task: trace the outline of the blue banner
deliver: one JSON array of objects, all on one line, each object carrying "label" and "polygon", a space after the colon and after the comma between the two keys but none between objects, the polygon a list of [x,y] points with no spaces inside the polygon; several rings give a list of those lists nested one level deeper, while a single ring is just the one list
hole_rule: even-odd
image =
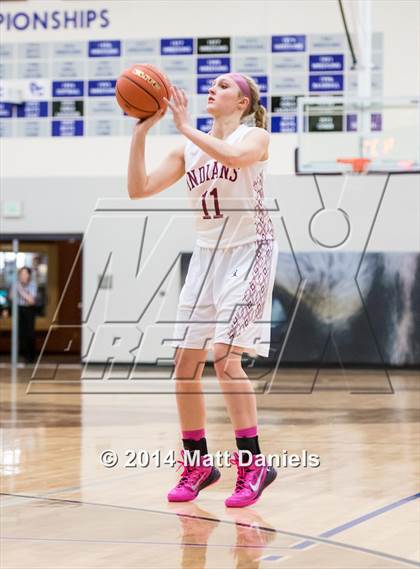
[{"label": "blue banner", "polygon": [[67,136],[83,136],[83,120],[52,120],[52,136],[58,136],[56,137]]},{"label": "blue banner", "polygon": [[252,76],[252,78],[257,84],[261,93],[269,91],[268,90],[268,76],[266,75],[258,75],[256,76]]},{"label": "blue banner", "polygon": [[213,80],[216,79],[217,75],[212,75],[214,76],[206,77],[198,77],[197,80],[197,87],[196,92],[199,94],[207,94],[209,89],[211,86]]},{"label": "blue banner", "polygon": [[204,75],[213,74],[222,74],[230,72],[230,57],[222,58],[200,58],[200,56],[197,60],[197,74],[206,74]]},{"label": "blue banner", "polygon": [[161,39],[161,55],[187,55],[193,54],[193,38],[171,38],[169,39]]},{"label": "blue banner", "polygon": [[0,118],[12,118],[13,106],[11,103],[4,102],[0,102]]},{"label": "blue banner", "polygon": [[260,98],[260,102],[262,106],[266,108],[267,112],[268,110],[268,103],[267,96],[261,96]]},{"label": "blue banner", "polygon": [[309,91],[342,91],[344,87],[344,78],[342,74],[315,75],[311,74],[309,77]]},{"label": "blue banner", "polygon": [[52,97],[79,97],[84,95],[84,81],[53,81],[52,86]]},{"label": "blue banner", "polygon": [[203,132],[208,132],[212,129],[213,119],[211,118],[199,117],[198,119],[197,117],[196,125],[197,129]]},{"label": "blue banner", "polygon": [[280,35],[278,36],[272,36],[272,52],[300,52],[306,50],[306,35]]},{"label": "blue banner", "polygon": [[285,115],[283,116],[273,116],[271,120],[271,133],[293,133],[297,132],[297,119],[296,115]]},{"label": "blue banner", "polygon": [[351,114],[346,115],[346,131],[351,132],[356,132],[358,129],[358,115],[353,113]]},{"label": "blue banner", "polygon": [[120,57],[121,53],[121,40],[101,40],[99,41],[89,41],[88,47],[88,51],[89,57]]},{"label": "blue banner", "polygon": [[17,109],[17,115],[19,118],[28,117],[34,118],[43,117],[48,117],[48,101],[30,101],[18,106]]},{"label": "blue banner", "polygon": [[382,131],[382,114],[380,113],[371,113],[371,131]]},{"label": "blue banner", "polygon": [[310,55],[309,60],[309,70],[313,72],[334,71],[344,71],[344,54],[322,54],[320,55]]}]

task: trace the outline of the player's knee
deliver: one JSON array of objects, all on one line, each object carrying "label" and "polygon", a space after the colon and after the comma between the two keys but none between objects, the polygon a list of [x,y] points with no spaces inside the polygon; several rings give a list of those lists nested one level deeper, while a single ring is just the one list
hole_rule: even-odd
[{"label": "player's knee", "polygon": [[214,362],[213,365],[215,372],[216,376],[220,379],[224,374],[224,370],[225,362]]},{"label": "player's knee", "polygon": [[175,360],[175,371],[174,375],[176,380],[200,380],[204,366],[204,363],[198,358],[192,358],[187,354],[178,351]]},{"label": "player's knee", "polygon": [[201,375],[199,368],[193,368],[189,366],[179,366],[175,368],[175,380],[178,382],[195,380],[193,381],[200,381]]},{"label": "player's knee", "polygon": [[227,379],[236,377],[241,367],[241,359],[240,354],[236,354],[231,347],[225,344],[215,344],[213,349],[214,355],[214,367],[217,378],[226,380]]}]

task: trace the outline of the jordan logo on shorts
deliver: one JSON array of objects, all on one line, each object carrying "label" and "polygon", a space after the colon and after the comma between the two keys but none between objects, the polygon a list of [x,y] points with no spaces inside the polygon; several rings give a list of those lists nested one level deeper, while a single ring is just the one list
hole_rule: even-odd
[{"label": "jordan logo on shorts", "polygon": [[234,276],[232,277],[238,276],[237,273],[238,269],[235,269],[235,270],[232,276]]}]

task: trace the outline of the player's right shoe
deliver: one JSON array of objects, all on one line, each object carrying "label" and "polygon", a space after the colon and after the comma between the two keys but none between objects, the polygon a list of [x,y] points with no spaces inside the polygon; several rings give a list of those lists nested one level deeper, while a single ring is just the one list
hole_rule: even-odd
[{"label": "player's right shoe", "polygon": [[232,508],[240,508],[249,506],[255,503],[259,498],[266,487],[274,481],[277,475],[276,471],[272,466],[262,465],[257,465],[257,457],[261,455],[254,455],[250,464],[246,466],[242,465],[240,456],[235,452],[229,463],[238,466],[237,479],[235,489],[232,495],[225,500],[225,506]]},{"label": "player's right shoe", "polygon": [[213,466],[204,466],[201,460],[199,465],[188,465],[185,459],[185,455],[184,451],[181,451],[182,460],[178,461],[183,467],[183,471],[180,479],[177,485],[171,489],[167,496],[169,502],[185,502],[193,500],[196,498],[200,491],[218,481],[221,475],[219,470]]}]

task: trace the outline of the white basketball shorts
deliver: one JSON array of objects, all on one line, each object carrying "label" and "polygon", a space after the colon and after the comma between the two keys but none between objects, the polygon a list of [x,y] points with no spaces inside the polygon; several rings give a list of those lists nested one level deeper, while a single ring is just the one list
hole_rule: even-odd
[{"label": "white basketball shorts", "polygon": [[278,254],[278,247],[275,240],[254,242],[230,248],[220,249],[204,248],[196,245],[191,258],[185,282],[180,294],[172,347],[179,347],[201,349],[209,349],[217,342],[241,347],[251,356],[268,356],[270,346],[272,297]]}]

